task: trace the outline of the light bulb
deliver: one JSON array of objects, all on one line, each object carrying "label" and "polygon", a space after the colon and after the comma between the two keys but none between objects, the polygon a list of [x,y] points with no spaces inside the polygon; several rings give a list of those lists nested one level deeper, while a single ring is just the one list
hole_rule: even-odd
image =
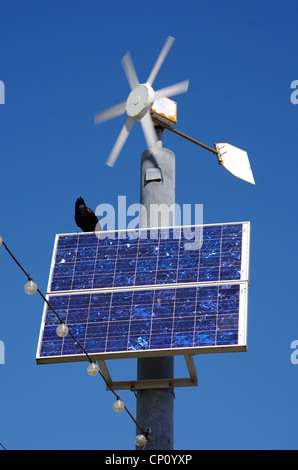
[{"label": "light bulb", "polygon": [[90,376],[94,376],[98,374],[99,370],[99,368],[97,364],[92,362],[91,362],[87,368],[87,371]]},{"label": "light bulb", "polygon": [[2,245],[3,241],[2,237],[0,235],[0,247]]},{"label": "light bulb", "polygon": [[145,445],[147,441],[147,440],[144,434],[140,434],[135,437],[135,444],[140,447]]},{"label": "light bulb", "polygon": [[122,400],[119,399],[117,400],[113,403],[113,408],[115,412],[119,412],[123,411],[125,405],[124,404]]},{"label": "light bulb", "polygon": [[37,289],[37,284],[32,280],[30,280],[25,284],[24,289],[27,294],[32,295],[36,293]]},{"label": "light bulb", "polygon": [[56,328],[56,332],[58,336],[64,338],[69,332],[69,328],[63,323],[62,323]]}]

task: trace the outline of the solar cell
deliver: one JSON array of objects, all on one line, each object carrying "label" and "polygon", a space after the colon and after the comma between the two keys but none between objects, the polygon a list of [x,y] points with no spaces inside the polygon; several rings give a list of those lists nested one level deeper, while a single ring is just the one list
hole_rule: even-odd
[{"label": "solar cell", "polygon": [[[168,354],[183,354],[187,350],[193,353],[229,350],[246,350],[246,328],[249,242],[249,223],[202,225],[203,243],[195,249],[187,249],[191,241],[185,235],[183,226],[169,230],[143,230],[128,232],[102,233],[99,239],[96,234],[85,233],[57,235],[49,281],[47,299],[88,353],[105,358]],[[37,362],[55,362],[85,359],[77,343],[69,337],[60,338],[55,334],[59,322],[49,307],[45,305],[37,354]],[[188,228],[194,233],[195,227]]]}]

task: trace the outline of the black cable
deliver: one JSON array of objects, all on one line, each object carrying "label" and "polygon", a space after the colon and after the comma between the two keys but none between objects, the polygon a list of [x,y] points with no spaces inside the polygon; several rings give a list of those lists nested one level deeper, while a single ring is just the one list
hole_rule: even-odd
[{"label": "black cable", "polygon": [[[6,244],[1,237],[3,245],[9,254],[15,262],[20,268],[27,277],[29,281],[33,281],[33,280],[13,254],[9,249]],[[62,325],[64,323],[62,319],[39,289],[37,286],[37,291],[44,301],[50,308],[57,317]],[[86,356],[91,365],[93,362],[91,358],[83,346],[79,342],[75,337],[69,329],[68,333],[72,338],[78,345],[82,350]],[[117,400],[120,400],[120,398],[113,389],[102,373],[101,374],[100,369],[98,372],[111,392],[114,394]],[[123,407],[138,428],[146,437],[146,433],[144,433],[143,428],[137,422],[126,406]],[[6,450],[4,446],[0,443],[4,450]]]},{"label": "black cable", "polygon": [[7,450],[3,445],[0,441],[0,446],[1,446],[3,450]]}]

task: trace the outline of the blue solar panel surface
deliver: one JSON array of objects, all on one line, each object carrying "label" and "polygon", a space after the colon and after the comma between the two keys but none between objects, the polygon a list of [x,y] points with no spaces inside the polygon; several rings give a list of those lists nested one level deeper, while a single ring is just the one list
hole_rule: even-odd
[{"label": "blue solar panel surface", "polygon": [[227,280],[239,280],[241,268],[242,224],[207,226],[203,228],[203,243],[201,249],[187,250],[189,241],[183,235],[183,229],[180,233],[180,238],[173,238],[173,230],[169,230],[169,236],[165,239],[161,238],[163,232],[158,230],[158,238],[131,238],[128,233],[125,238],[119,238],[117,232],[113,238],[98,239],[96,234],[85,234],[67,235],[59,237],[54,271],[51,286],[51,291],[62,291],[88,289],[95,289],[126,286],[157,285],[173,283],[200,282]]},{"label": "blue solar panel surface", "polygon": [[[240,317],[246,314],[247,283],[248,277],[248,223],[212,225],[202,227],[203,242],[189,249],[190,240],[184,236],[183,228],[168,231],[156,230],[152,239],[150,231],[133,232],[108,234],[105,238],[100,238],[95,234],[69,234],[57,236],[49,282],[48,300],[88,353],[112,356],[114,352],[129,355],[160,350],[177,352],[192,348],[238,346],[240,333],[243,337],[243,321]],[[60,338],[55,334],[59,321],[49,307],[45,305],[37,358],[75,358],[83,352],[71,337]]]},{"label": "blue solar panel surface", "polygon": [[[130,291],[91,294],[56,296],[50,297],[50,303],[69,327],[75,336],[89,353],[120,351],[133,351],[172,348],[225,345],[238,344],[238,326],[240,285],[223,285],[222,286],[194,287],[169,289]],[[70,338],[60,339],[56,334],[56,328],[59,323],[55,314],[48,307],[46,318],[41,355],[64,355],[80,354],[81,350],[75,341]]]}]

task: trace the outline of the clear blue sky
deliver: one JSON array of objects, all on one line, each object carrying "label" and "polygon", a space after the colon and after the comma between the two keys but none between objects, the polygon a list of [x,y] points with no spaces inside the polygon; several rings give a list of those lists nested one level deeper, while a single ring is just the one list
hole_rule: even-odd
[{"label": "clear blue sky", "polygon": [[[167,36],[172,35],[176,40],[155,82],[156,89],[187,79],[191,80],[188,93],[178,98],[178,129],[212,146],[214,142],[227,142],[248,151],[257,186],[238,180],[218,165],[215,157],[173,134],[164,133],[164,145],[176,153],[176,203],[204,204],[204,223],[215,223],[251,220],[251,257],[247,353],[195,356],[200,386],[175,390],[175,449],[298,449],[297,420],[298,366],[291,363],[291,342],[298,339],[297,301],[297,150],[298,106],[291,103],[291,82],[298,79],[297,52],[298,37],[297,26],[298,6],[296,1],[253,0],[249,2],[227,1],[202,2],[186,0],[137,2],[87,0],[0,3],[0,78],[5,84],[5,105],[0,105],[0,234],[42,290],[46,291],[55,233],[75,232],[74,202],[81,194],[92,209],[101,203],[117,204],[117,195],[126,195],[128,205],[139,201],[140,155],[147,147],[139,125],[135,126],[114,168],[106,167],[105,161],[124,122],[123,116],[93,128],[94,113],[127,99],[129,88],[119,60],[130,49],[140,80],[145,81]],[[36,365],[35,356],[43,307],[40,296],[27,297],[22,287],[27,280],[2,247],[0,253],[0,339],[5,345],[5,364],[0,366],[0,441],[9,449],[134,449],[135,426],[126,414],[116,414],[112,408],[114,398],[98,377],[92,378],[87,374],[85,363],[62,365]],[[136,361],[109,362],[113,380],[125,380],[136,377]],[[120,394],[130,410],[135,413],[135,396],[128,391]],[[187,372],[182,360],[176,361],[176,377],[184,377]]]}]

